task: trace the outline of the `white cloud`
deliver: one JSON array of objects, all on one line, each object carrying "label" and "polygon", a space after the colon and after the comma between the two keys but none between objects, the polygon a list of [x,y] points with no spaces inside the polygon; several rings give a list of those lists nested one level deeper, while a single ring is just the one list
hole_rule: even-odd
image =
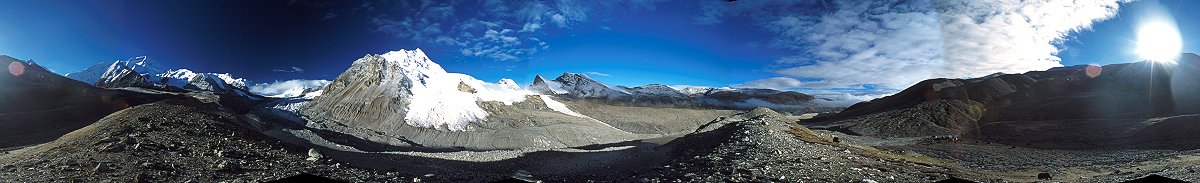
[{"label": "white cloud", "polygon": [[597,72],[585,72],[586,75],[597,76],[603,76],[607,77],[608,76],[612,76],[609,74]]},{"label": "white cloud", "polygon": [[736,88],[761,88],[783,90],[787,89],[800,88],[809,88],[818,87],[820,84],[816,82],[804,82],[793,78],[783,77],[775,77],[771,78],[755,80],[745,83],[741,84],[731,85],[731,87]]},{"label": "white cloud", "polygon": [[306,91],[313,91],[320,90],[332,81],[326,80],[289,80],[287,81],[278,81],[271,83],[261,83],[253,85],[249,87],[250,92],[264,96],[282,98],[293,97],[297,97],[305,94]]},{"label": "white cloud", "polygon": [[[776,61],[782,68],[774,72],[787,77],[815,79],[835,88],[868,85],[876,85],[888,88],[905,88],[924,79],[942,77],[952,78],[977,77],[997,72],[1016,73],[1060,66],[1056,44],[1069,34],[1090,27],[1093,22],[1113,16],[1123,0],[1061,1],[1024,0],[1018,1],[984,1],[962,0],[925,1],[919,0],[898,2],[882,1],[838,1],[827,4],[823,1],[749,1],[723,6],[702,6],[702,12],[693,20],[699,24],[720,24],[723,17],[742,16],[765,22],[759,25],[779,35],[769,46],[798,50],[796,55],[784,57]],[[743,84],[779,87],[804,87],[811,82],[773,78]],[[829,7],[819,12],[769,11],[781,7],[790,7],[805,6],[812,8]]]},{"label": "white cloud", "polygon": [[880,98],[894,94],[898,92],[897,90],[869,90],[871,91],[855,90],[848,91],[842,90],[810,90],[808,91],[804,91],[804,93],[815,97],[817,103],[828,106],[835,106],[846,107],[860,102],[873,100],[874,99]]},{"label": "white cloud", "polygon": [[304,69],[297,67],[296,67],[292,66],[294,67],[282,68],[276,68],[272,70],[275,72],[281,72],[298,73],[303,73],[304,71]]},{"label": "white cloud", "polygon": [[558,25],[558,27],[562,28],[567,26],[567,22],[566,17],[560,14],[555,14],[551,16],[551,20]]},{"label": "white cloud", "polygon": [[404,1],[381,3],[386,6],[375,7],[375,3],[364,3],[364,7],[354,11],[362,10],[373,17],[368,21],[376,26],[376,30],[398,38],[449,46],[459,50],[464,56],[492,58],[498,60],[519,60],[550,47],[546,41],[526,41],[546,35],[543,31],[550,27],[556,27],[560,29],[568,29],[577,24],[588,20],[592,11],[602,11],[631,9],[655,9],[654,3],[659,0],[589,1],[566,0],[558,1],[506,1],[488,0],[481,3],[463,3],[456,1],[424,1],[418,2]]},{"label": "white cloud", "polygon": [[530,22],[532,23],[526,23],[519,32],[535,32],[542,28],[542,23],[534,23]]},{"label": "white cloud", "polygon": [[1115,15],[1120,3],[1125,0],[1093,0],[1089,1],[1043,1],[974,3],[950,1],[933,3],[938,11],[946,46],[944,52],[944,59],[947,66],[942,71],[947,77],[962,76],[976,77],[998,72],[1015,73],[1033,70],[1042,70],[1063,65],[1059,64],[1060,58],[1056,56],[1059,50],[1056,44],[1064,39],[1068,34],[1091,27],[1093,22],[1106,19]]},{"label": "white cloud", "polygon": [[321,20],[330,20],[335,18],[339,16],[338,15],[334,13],[330,12],[331,13],[327,13]]}]

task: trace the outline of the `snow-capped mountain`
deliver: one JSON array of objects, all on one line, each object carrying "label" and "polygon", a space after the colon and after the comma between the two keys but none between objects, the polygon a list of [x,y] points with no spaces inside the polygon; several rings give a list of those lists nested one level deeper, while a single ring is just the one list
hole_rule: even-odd
[{"label": "snow-capped mountain", "polygon": [[665,85],[659,84],[651,84],[647,85],[641,86],[626,89],[638,95],[651,95],[656,96],[675,97],[680,98],[688,96],[675,89]]},{"label": "snow-capped mountain", "polygon": [[145,56],[141,56],[123,60],[97,64],[80,71],[67,74],[66,77],[103,87],[113,88],[120,87],[140,87],[169,90],[173,88],[193,90],[200,90],[249,96],[247,85],[247,80],[235,77],[227,73],[201,73],[192,71],[188,69],[176,69],[166,70],[158,62]]},{"label": "snow-capped mountain", "polygon": [[[326,87],[321,95],[313,99],[310,105],[303,107],[302,112],[312,116],[325,116],[337,121],[360,125],[386,131],[398,124],[405,124],[417,127],[443,129],[453,131],[468,131],[468,123],[485,120],[489,114],[477,103],[483,101],[494,101],[506,104],[522,101],[532,93],[519,89],[511,79],[503,79],[496,83],[488,83],[460,73],[448,73],[438,64],[429,59],[421,49],[393,51],[380,55],[369,55],[354,62],[351,67]],[[401,121],[405,123],[388,123]]]},{"label": "snow-capped mountain", "polygon": [[815,98],[806,94],[793,91],[782,91],[770,89],[738,88],[720,87],[722,88],[688,86],[676,88],[660,84],[652,84],[636,87],[612,86],[596,81],[585,75],[572,73],[566,73],[552,81],[537,75],[527,90],[547,95],[555,95],[575,99],[598,99],[616,104],[640,106],[665,107],[699,107],[722,108],[749,109],[757,107],[765,107],[778,110],[785,109],[789,110],[813,107],[827,107],[812,102]]},{"label": "snow-capped mountain", "polygon": [[528,90],[544,94],[566,94],[569,92],[563,88],[562,84],[555,81],[548,80],[543,77],[539,75],[535,75],[535,80],[527,87],[527,91]]},{"label": "snow-capped mountain", "polygon": [[618,87],[613,87],[596,81],[584,74],[570,73],[562,73],[564,74],[553,80],[546,80],[539,75],[535,76],[535,81],[528,87],[532,91],[536,91],[545,94],[566,94],[566,96],[581,98],[603,98],[612,99],[624,97],[631,95],[632,93],[626,89]]},{"label": "snow-capped mountain", "polygon": [[152,78],[151,76],[164,72],[164,71],[157,62],[145,56],[139,56],[129,59],[110,62],[104,62],[98,63],[83,70],[65,75],[66,77],[84,82],[90,84],[96,84],[103,77],[107,74],[109,75],[108,79],[110,83],[116,78],[110,76],[122,76],[133,73],[136,73],[144,78]]},{"label": "snow-capped mountain", "polygon": [[514,90],[519,90],[522,88],[518,85],[517,85],[515,81],[511,79],[505,78],[501,79],[495,84],[502,86],[502,87]]},{"label": "snow-capped mountain", "polygon": [[[134,70],[135,67],[131,67],[127,61],[123,63],[119,61],[113,63],[108,67],[106,68],[97,81],[90,82],[99,87],[109,88],[128,87],[162,88],[162,86],[147,81],[147,75],[140,74]],[[145,69],[145,67],[136,67],[137,68],[141,68]]]},{"label": "snow-capped mountain", "polygon": [[715,88],[712,87],[698,86],[672,86],[670,87],[686,95],[692,96],[697,95],[702,95]]},{"label": "snow-capped mountain", "polygon": [[[366,140],[404,147],[444,148],[489,150],[494,149],[513,149],[533,147],[571,147],[591,144],[627,141],[639,136],[578,112],[572,102],[561,102],[561,96],[539,95],[519,87],[510,79],[501,79],[495,83],[484,82],[468,75],[447,72],[419,49],[394,51],[379,55],[367,55],[357,60],[346,70],[324,88],[320,95],[310,100],[302,98],[286,98],[271,105],[270,111],[311,128],[329,130],[362,137]],[[541,85],[556,84],[554,89],[561,89],[560,82],[541,79]],[[577,85],[563,85],[575,90]],[[580,84],[579,80],[573,80],[570,84]]]},{"label": "snow-capped mountain", "polygon": [[170,70],[163,73],[156,75],[159,83],[180,88],[194,90],[212,91],[221,93],[244,94],[248,91],[246,84],[246,80],[241,78],[236,78],[227,73],[200,73],[194,72],[188,69],[176,69]]}]

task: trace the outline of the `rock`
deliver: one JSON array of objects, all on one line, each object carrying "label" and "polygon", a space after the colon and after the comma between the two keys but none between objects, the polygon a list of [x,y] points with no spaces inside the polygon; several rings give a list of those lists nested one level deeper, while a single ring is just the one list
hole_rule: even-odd
[{"label": "rock", "polygon": [[152,162],[146,162],[141,164],[141,166],[144,168],[156,170],[174,170],[173,166],[162,163]]},{"label": "rock", "polygon": [[120,140],[114,137],[110,136],[102,139],[95,144],[99,145],[98,144],[114,142]]},{"label": "rock", "polygon": [[239,153],[237,151],[229,150],[220,150],[222,151],[217,151],[216,153],[218,157],[235,158],[242,158],[243,156]]},{"label": "rock", "polygon": [[114,143],[106,145],[99,150],[102,152],[119,152],[123,150],[124,150],[124,145],[123,145],[119,143]]},{"label": "rock", "polygon": [[234,172],[238,172],[242,170],[242,169],[239,163],[231,161],[223,161],[217,165],[216,168],[219,171]]},{"label": "rock", "polygon": [[1040,180],[1048,180],[1052,179],[1052,176],[1048,173],[1042,172],[1044,173],[1041,173],[1037,174],[1037,178]]},{"label": "rock", "polygon": [[97,173],[105,173],[113,171],[113,166],[111,163],[107,162],[99,162],[95,167],[93,170]]},{"label": "rock", "polygon": [[477,93],[477,90],[476,90],[468,85],[464,82],[460,81],[458,86],[458,90],[463,92],[472,93]]},{"label": "rock", "polygon": [[541,181],[536,179],[535,180],[533,176],[530,172],[523,170],[517,170],[511,177],[515,179],[516,179],[527,182],[543,182]]},{"label": "rock", "polygon": [[140,182],[155,182],[153,178],[150,175],[142,173],[140,173],[135,176],[136,182],[142,183]]},{"label": "rock", "polygon": [[862,182],[865,183],[877,183],[879,182],[869,179],[863,179]]},{"label": "rock", "polygon": [[310,148],[310,149],[308,152],[308,158],[305,160],[310,161],[318,161],[323,158],[323,156],[318,150],[314,148]]}]

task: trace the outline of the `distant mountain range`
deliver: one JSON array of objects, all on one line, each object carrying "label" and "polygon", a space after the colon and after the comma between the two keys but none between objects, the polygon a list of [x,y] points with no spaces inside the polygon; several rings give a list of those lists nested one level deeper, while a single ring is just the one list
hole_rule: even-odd
[{"label": "distant mountain range", "polygon": [[827,107],[814,101],[815,97],[794,91],[782,91],[770,89],[696,87],[674,88],[660,84],[652,84],[634,87],[612,86],[596,81],[584,74],[570,73],[565,73],[553,80],[548,80],[538,74],[534,80],[527,88],[540,94],[555,95],[573,99],[579,99],[596,100],[612,104],[636,106],[663,107],[683,107],[729,109],[751,109],[757,107],[765,107],[781,111],[791,111],[816,107]]},{"label": "distant mountain range", "polygon": [[[418,49],[396,51],[360,58],[333,81],[313,80],[276,82],[256,85],[256,92],[275,98],[262,109],[273,115],[314,128],[348,134],[391,146],[460,147],[475,149],[503,149],[529,147],[565,147],[639,139],[694,130],[685,128],[712,119],[695,115],[704,119],[660,124],[662,118],[677,118],[676,114],[660,110],[752,109],[759,106],[784,111],[801,112],[814,107],[825,107],[812,96],[797,92],[762,89],[697,87],[675,88],[659,84],[631,87],[606,85],[583,74],[565,73],[552,80],[537,75],[530,85],[523,88],[510,79],[501,79],[496,82],[484,82],[466,74],[449,73]],[[220,73],[201,73],[182,68],[168,69],[148,57],[142,56],[124,60],[100,63],[78,72],[70,73],[67,77],[103,88],[146,88],[167,91],[202,91],[239,96],[254,100],[267,99],[251,93],[247,80]],[[581,107],[596,105],[619,107],[640,107],[651,114],[605,114],[595,117],[587,115],[591,109]],[[631,117],[651,117],[658,114],[660,119]],[[573,131],[591,131],[591,133],[578,133]],[[499,143],[495,139],[509,139]]]},{"label": "distant mountain range", "polygon": [[136,87],[141,87],[165,90],[198,90],[246,96],[253,96],[247,89],[247,80],[235,77],[227,73],[199,73],[183,68],[167,70],[157,62],[145,56],[140,56],[124,60],[99,63],[77,72],[66,74],[66,77],[105,88]]}]

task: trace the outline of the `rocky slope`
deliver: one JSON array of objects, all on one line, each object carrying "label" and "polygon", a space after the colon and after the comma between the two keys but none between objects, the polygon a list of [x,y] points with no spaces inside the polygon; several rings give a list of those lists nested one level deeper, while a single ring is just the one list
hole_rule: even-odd
[{"label": "rocky slope", "polygon": [[146,102],[155,97],[147,97],[130,91],[101,89],[54,74],[37,65],[22,61],[6,56],[0,56],[0,63],[7,67],[6,71],[0,71],[0,100],[0,136],[0,148],[5,148],[47,142],[67,133],[87,125],[115,111]]},{"label": "rocky slope", "polygon": [[813,139],[827,136],[789,123],[790,119],[769,109],[759,108],[749,111],[724,117],[698,129],[693,133],[664,144],[661,148],[670,150],[671,158],[660,166],[637,172],[632,179],[644,182],[929,182],[946,179],[947,175],[933,172],[948,172],[946,168],[877,154],[873,149],[859,149],[823,139]]},{"label": "rocky slope", "polygon": [[308,161],[308,149],[288,144],[260,133],[252,127],[255,120],[239,114],[219,102],[200,100],[217,96],[201,93],[193,93],[188,96],[176,96],[152,103],[136,106],[114,113],[80,129],[71,132],[51,142],[27,148],[0,153],[0,177],[3,181],[26,182],[62,181],[67,182],[207,182],[211,181],[250,182],[270,181],[305,173],[346,181],[358,182],[409,181],[420,175],[399,176],[394,173],[344,167],[340,164],[323,159]]},{"label": "rocky slope", "polygon": [[[1079,66],[971,79],[932,79],[921,82],[895,95],[853,105],[840,113],[820,116],[804,122],[814,127],[841,131],[853,134],[906,137],[938,135],[960,135],[972,137],[1027,141],[1041,137],[1056,136],[1056,139],[1102,142],[1107,138],[1093,138],[1086,135],[1107,132],[1111,138],[1130,138],[1145,139],[1140,134],[1157,134],[1152,136],[1172,136],[1183,137],[1184,133],[1149,133],[1165,131],[1160,127],[1178,125],[1177,115],[1199,114],[1200,85],[1196,85],[1195,76],[1200,75],[1200,56],[1184,53],[1176,63],[1139,62],[1101,66]],[[1164,116],[1167,120],[1154,120]],[[1094,131],[1070,131],[1074,129]]]}]

